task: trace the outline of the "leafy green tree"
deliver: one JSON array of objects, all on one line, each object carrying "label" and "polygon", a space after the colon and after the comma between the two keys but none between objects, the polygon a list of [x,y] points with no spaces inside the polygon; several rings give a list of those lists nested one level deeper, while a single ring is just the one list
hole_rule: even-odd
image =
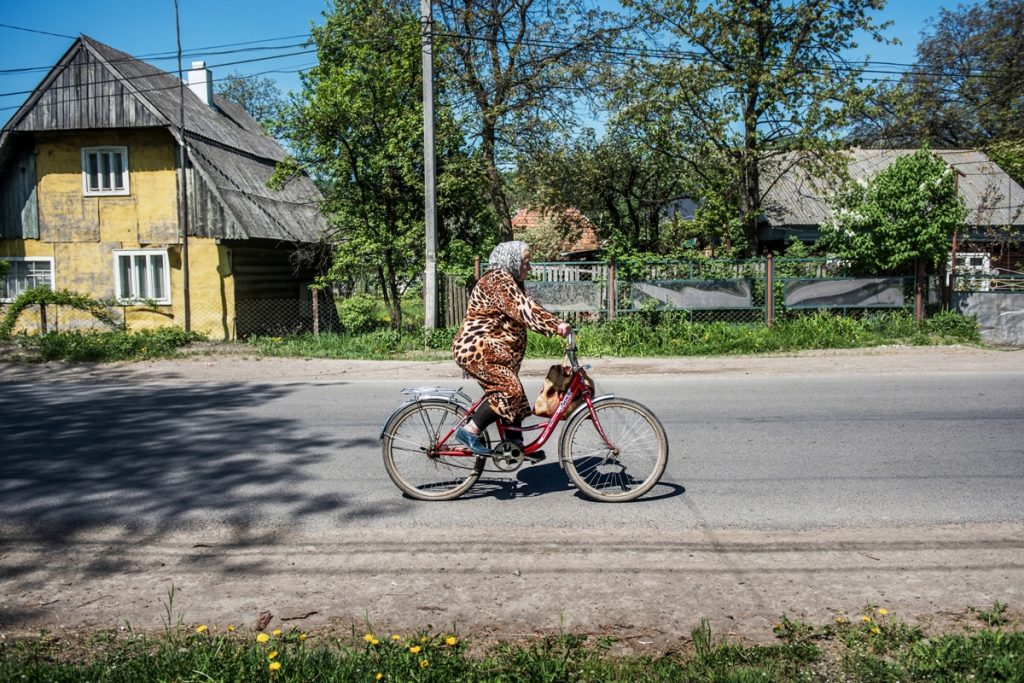
[{"label": "leafy green tree", "polygon": [[898,83],[881,89],[876,106],[859,119],[852,135],[856,141],[875,146],[916,146],[927,144],[937,147],[979,148],[994,142],[1021,139],[1024,128],[1024,4],[1019,0],[987,0],[983,3],[949,9],[943,7],[918,45],[916,64]]},{"label": "leafy green tree", "polygon": [[749,253],[755,249],[764,200],[772,181],[794,160],[793,150],[800,151],[799,164],[810,163],[817,157],[826,158],[849,114],[863,103],[859,79],[865,64],[853,62],[847,57],[856,47],[859,34],[881,42],[886,25],[875,23],[871,14],[885,6],[882,0],[625,0],[621,3],[637,13],[653,36],[673,40],[672,50],[652,50],[628,72],[621,89],[620,103],[644,129],[671,133],[692,176],[704,183],[706,193],[716,193],[731,205],[743,227],[744,247]]},{"label": "leafy green tree", "polygon": [[642,140],[632,131],[624,129],[612,121],[600,140],[591,132],[534,154],[530,160],[521,164],[517,182],[528,189],[528,203],[541,206],[564,206],[578,208],[595,224],[600,237],[641,251],[667,253],[674,247],[663,239],[662,225],[670,220],[666,217],[668,206],[687,191],[685,173],[671,157],[654,151],[650,139]]},{"label": "leafy green tree", "polygon": [[588,90],[588,73],[609,58],[600,48],[608,45],[616,33],[609,13],[589,8],[583,0],[433,0],[438,41],[449,47],[439,59],[441,73],[456,85],[463,97],[458,101],[477,140],[486,171],[488,197],[499,224],[500,239],[512,239],[508,171],[519,157],[546,146],[554,132],[574,127],[579,96]]},{"label": "leafy green tree", "polygon": [[[402,329],[401,297],[410,285],[422,277],[425,245],[424,222],[422,76],[418,8],[402,0],[336,0],[323,25],[312,29],[312,42],[316,45],[319,64],[302,76],[302,92],[294,97],[284,114],[282,128],[294,155],[279,167],[275,180],[283,184],[291,174],[306,171],[320,183],[325,199],[321,208],[331,228],[327,239],[336,246],[329,279],[350,282],[368,276],[381,292],[393,329]],[[465,152],[461,134],[448,110],[441,105],[435,113],[438,168],[438,208],[449,217],[439,235],[442,249],[454,240],[479,240],[480,223],[487,220],[472,198],[480,194],[472,186],[483,177],[480,164]]]},{"label": "leafy green tree", "polygon": [[286,99],[272,79],[265,77],[247,77],[237,73],[232,73],[217,82],[216,88],[217,94],[238,104],[266,130],[270,132],[286,104]]},{"label": "leafy green tree", "polygon": [[822,228],[822,244],[839,258],[851,260],[860,271],[875,274],[901,273],[919,258],[934,265],[945,259],[948,253],[953,232],[964,224],[968,212],[956,189],[955,172],[938,157],[925,148],[898,159],[869,182],[853,182],[837,195],[833,205],[834,215]]},{"label": "leafy green tree", "polygon": [[995,162],[1019,184],[1024,185],[1024,137],[1020,138],[996,142],[987,146],[983,149],[988,155]]}]

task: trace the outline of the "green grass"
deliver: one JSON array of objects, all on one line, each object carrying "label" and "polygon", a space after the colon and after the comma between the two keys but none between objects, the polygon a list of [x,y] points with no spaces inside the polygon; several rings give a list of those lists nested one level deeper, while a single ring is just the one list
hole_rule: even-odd
[{"label": "green grass", "polygon": [[[977,322],[954,313],[942,313],[928,319],[919,327],[909,315],[902,313],[885,313],[857,319],[820,313],[781,321],[771,327],[760,323],[690,322],[685,316],[666,313],[653,320],[640,314],[596,324],[584,324],[577,329],[578,346],[585,356],[627,357],[749,354],[817,349],[868,347],[890,344],[930,345],[949,343],[980,343]],[[368,359],[443,357],[450,348],[455,329],[444,329],[433,332],[426,344],[420,333],[398,334],[388,329],[358,335],[332,334],[250,338],[247,342],[263,355]],[[562,356],[565,342],[559,338],[530,334],[527,350],[527,357],[548,358]]]},{"label": "green grass", "polygon": [[453,633],[356,633],[346,636],[275,631],[274,635],[200,627],[170,626],[160,635],[101,632],[78,641],[42,634],[34,638],[0,641],[0,681],[96,681],[100,682],[193,681],[530,681],[853,681],[1024,681],[1024,634],[1018,630],[993,629],[931,636],[869,607],[860,619],[813,627],[783,616],[776,628],[773,644],[743,645],[715,638],[705,620],[692,633],[684,651],[652,656],[634,655],[619,647],[615,636],[589,637],[565,634],[523,642],[474,643]]},{"label": "green grass", "polygon": [[136,332],[113,331],[109,332],[56,332],[38,335],[16,337],[13,342],[23,359],[33,361],[62,360],[76,362],[108,362],[128,360],[142,360],[171,357],[177,354],[179,349],[193,342],[205,340],[205,334],[187,333],[181,328],[168,326],[156,329]]}]

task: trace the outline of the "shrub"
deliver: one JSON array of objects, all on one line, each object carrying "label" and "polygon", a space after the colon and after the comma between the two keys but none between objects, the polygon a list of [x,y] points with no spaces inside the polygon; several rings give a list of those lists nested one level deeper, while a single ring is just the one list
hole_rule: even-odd
[{"label": "shrub", "polygon": [[343,300],[338,305],[338,311],[341,324],[348,333],[353,334],[368,332],[374,330],[380,326],[380,308],[377,301],[371,296],[364,294],[358,294]]},{"label": "shrub", "polygon": [[926,319],[924,323],[924,330],[931,334],[974,342],[980,341],[979,325],[975,317],[966,317],[954,311],[945,311]]},{"label": "shrub", "polygon": [[42,360],[63,360],[77,362],[107,362],[123,360],[138,360],[165,357],[174,354],[177,349],[194,341],[205,340],[205,335],[185,332],[181,327],[163,327],[158,329],[136,332],[117,331],[102,333],[63,332],[46,334],[28,338],[29,345],[35,347]]}]

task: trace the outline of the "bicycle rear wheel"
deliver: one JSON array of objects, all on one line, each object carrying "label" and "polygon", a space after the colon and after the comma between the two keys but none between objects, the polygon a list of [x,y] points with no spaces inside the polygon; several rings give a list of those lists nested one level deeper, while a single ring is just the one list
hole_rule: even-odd
[{"label": "bicycle rear wheel", "polygon": [[427,399],[410,404],[397,412],[385,426],[382,443],[385,468],[394,483],[406,494],[418,500],[453,500],[468,491],[479,478],[484,467],[484,458],[470,456],[437,455],[438,442],[461,418],[465,411],[460,407],[448,401]]},{"label": "bicycle rear wheel", "polygon": [[667,466],[668,443],[665,431],[657,417],[646,406],[628,399],[610,398],[594,402],[594,410],[600,425],[608,439],[607,443],[598,431],[588,410],[579,413],[565,426],[560,443],[560,451],[569,477],[584,495],[596,501],[605,502],[624,502],[636,499],[651,489],[659,480]]}]

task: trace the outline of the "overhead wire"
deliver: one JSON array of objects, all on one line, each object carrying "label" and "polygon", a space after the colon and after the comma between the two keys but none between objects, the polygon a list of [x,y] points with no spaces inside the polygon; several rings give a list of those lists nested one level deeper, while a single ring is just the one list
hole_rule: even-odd
[{"label": "overhead wire", "polygon": [[[807,72],[856,73],[862,82],[876,84],[897,82],[891,76],[947,77],[951,76],[991,78],[1005,77],[1004,73],[979,69],[957,70],[949,73],[918,69],[917,65],[875,61],[865,58],[864,64],[851,62],[819,67],[804,67]],[[520,44],[541,49],[560,50],[582,49],[611,58],[613,64],[624,65],[641,58],[669,61],[700,62],[709,61],[709,57],[702,53],[663,47],[623,47],[592,45],[548,39],[524,39]],[[218,56],[302,47],[300,51],[211,64],[208,68],[217,68],[285,58],[309,53],[311,34],[291,35],[188,49],[183,55],[191,57],[214,55]],[[434,37],[494,43],[501,42],[493,37],[435,30]],[[175,58],[177,53],[155,52],[135,57],[109,60],[112,65],[125,61],[165,60]],[[24,74],[52,70],[52,66],[25,67],[0,70],[0,76]],[[63,34],[0,23],[0,27],[67,38],[74,38]],[[0,98],[33,94],[34,89],[0,93]],[[306,66],[289,69],[280,69],[263,73],[286,74],[298,73]],[[280,45],[263,45],[272,42],[305,38],[305,42]],[[15,109],[19,106],[0,107],[0,111]],[[141,75],[128,78],[148,78],[154,75]],[[782,69],[783,65],[773,65],[771,69]],[[250,74],[241,78],[251,78],[259,74]],[[372,42],[377,39],[366,39],[359,42]],[[873,68],[874,65],[893,68]],[[97,85],[108,81],[96,81]]]}]

